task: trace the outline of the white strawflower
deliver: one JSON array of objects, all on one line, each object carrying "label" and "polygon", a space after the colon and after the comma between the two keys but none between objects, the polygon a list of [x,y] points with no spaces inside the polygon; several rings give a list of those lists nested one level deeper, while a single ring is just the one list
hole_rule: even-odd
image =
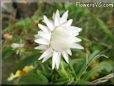
[{"label": "white strawflower", "polygon": [[12,43],[11,47],[14,49],[19,48],[24,46],[24,44],[14,43]]},{"label": "white strawflower", "polygon": [[62,55],[64,59],[68,64],[69,62],[69,56],[67,55],[72,55],[71,48],[83,49],[83,47],[78,43],[82,40],[78,38],[75,36],[79,35],[79,33],[82,29],[78,27],[76,27],[71,25],[72,23],[72,19],[67,20],[68,15],[68,11],[65,12],[62,16],[61,18],[59,12],[57,9],[56,14],[53,14],[53,20],[49,20],[45,15],[44,18],[44,22],[46,25],[47,26],[40,24],[38,24],[38,25],[41,30],[37,33],[39,34],[35,35],[35,42],[39,44],[39,46],[35,47],[35,49],[39,49],[45,52],[40,56],[39,60],[43,59],[42,60],[42,62],[46,61],[47,60],[51,57],[52,57],[52,69],[54,69],[56,65],[57,70],[59,68],[61,55]]},{"label": "white strawflower", "polygon": [[23,52],[23,50],[24,44],[20,43],[12,43],[11,46],[13,50],[16,50],[16,54],[18,54],[22,52]]}]

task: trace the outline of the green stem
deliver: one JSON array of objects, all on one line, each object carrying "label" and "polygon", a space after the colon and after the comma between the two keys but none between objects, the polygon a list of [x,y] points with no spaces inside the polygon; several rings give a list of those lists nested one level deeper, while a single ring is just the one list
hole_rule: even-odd
[{"label": "green stem", "polygon": [[62,73],[68,78],[69,77],[64,67],[63,61],[61,61],[61,65]]}]

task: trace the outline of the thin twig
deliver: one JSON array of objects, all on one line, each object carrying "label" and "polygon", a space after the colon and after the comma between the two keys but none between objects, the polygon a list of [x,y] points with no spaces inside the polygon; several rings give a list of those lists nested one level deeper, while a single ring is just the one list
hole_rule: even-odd
[{"label": "thin twig", "polygon": [[110,79],[114,77],[114,73],[110,73],[112,74],[109,74],[101,78],[95,80],[89,83],[92,84],[99,84],[105,82],[106,82]]}]

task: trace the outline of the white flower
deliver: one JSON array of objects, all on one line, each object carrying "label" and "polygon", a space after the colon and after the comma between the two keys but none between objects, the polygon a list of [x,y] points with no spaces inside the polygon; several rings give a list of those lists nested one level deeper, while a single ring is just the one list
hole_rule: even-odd
[{"label": "white flower", "polygon": [[67,20],[68,15],[68,11],[65,12],[62,16],[61,18],[59,12],[57,9],[56,14],[53,14],[53,20],[49,20],[45,15],[44,18],[44,22],[46,25],[47,26],[40,24],[38,24],[38,25],[41,30],[37,33],[39,34],[35,35],[35,42],[39,44],[39,46],[35,47],[35,49],[39,49],[43,51],[44,51],[44,52],[39,59],[40,61],[42,58],[42,62],[43,62],[50,58],[51,56],[52,58],[52,69],[54,69],[56,65],[57,70],[59,68],[61,56],[62,55],[64,59],[68,64],[69,62],[69,56],[67,55],[72,55],[71,48],[83,49],[83,47],[78,43],[82,40],[75,36],[79,35],[79,33],[81,30],[81,28],[70,25],[72,24],[72,19]]},{"label": "white flower", "polygon": [[14,49],[19,48],[24,46],[24,44],[14,43],[10,46]]},{"label": "white flower", "polygon": [[21,44],[17,43],[12,43],[11,46],[13,49],[14,50],[16,50],[16,54],[18,54],[24,51],[23,50],[22,48],[24,47],[24,44],[20,43]]}]

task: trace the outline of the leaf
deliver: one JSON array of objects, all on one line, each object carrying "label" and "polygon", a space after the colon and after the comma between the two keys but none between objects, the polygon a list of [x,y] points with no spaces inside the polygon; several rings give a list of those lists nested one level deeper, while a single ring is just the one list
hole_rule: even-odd
[{"label": "leaf", "polygon": [[31,18],[28,17],[28,18],[23,19],[19,21],[14,25],[17,27],[23,27],[21,28],[26,27],[27,27],[31,25],[32,21]]},{"label": "leaf", "polygon": [[6,58],[10,57],[10,54],[11,56],[13,52],[12,48],[8,47],[6,48],[4,48],[2,55],[3,55],[3,59],[8,59]]},{"label": "leaf", "polygon": [[101,65],[104,69],[105,70],[108,72],[114,71],[113,70],[113,66],[109,63],[105,61],[104,61],[100,63],[100,67]]},{"label": "leaf", "polygon": [[113,71],[113,66],[109,63],[105,61],[104,61],[102,62],[101,62],[99,66],[95,67],[89,71],[85,74],[84,79],[87,80],[91,77],[92,77],[94,73],[99,72],[99,73],[103,70],[107,70],[105,71],[109,72]]},{"label": "leaf", "polygon": [[26,65],[28,65],[34,63],[36,60],[37,62],[38,56],[39,58],[39,53],[36,51],[34,51],[30,53],[26,53],[24,57],[25,58],[19,61],[18,62],[15,66],[16,70],[17,69],[24,67]]},{"label": "leaf", "polygon": [[96,59],[99,52],[99,50],[95,50],[91,55],[88,56],[90,57],[86,57],[84,63],[83,61],[84,65],[83,63],[82,67],[79,72],[78,77],[80,77],[84,74],[82,73],[85,73],[90,63],[94,61],[95,59],[95,57]]},{"label": "leaf", "polygon": [[18,82],[20,84],[30,84],[28,85],[33,84],[47,84],[48,83],[48,79],[40,72],[34,73],[36,72],[32,71],[27,74],[21,77]]},{"label": "leaf", "polygon": [[102,69],[103,71],[103,67],[101,66],[97,66],[99,67],[96,67],[87,72],[83,78],[85,80],[87,80],[91,78],[94,74],[94,73],[101,72]]},{"label": "leaf", "polygon": [[69,65],[73,73],[77,73],[75,74],[79,73],[80,69],[82,66],[84,62],[84,59],[82,58],[78,59],[74,59],[72,60],[71,61]]},{"label": "leaf", "polygon": [[112,33],[104,23],[104,22],[95,16],[96,15],[90,14],[93,19],[96,23],[98,25],[99,25],[100,28],[98,29],[101,29],[113,42],[114,40],[114,35]]},{"label": "leaf", "polygon": [[91,60],[92,62],[94,58],[95,60],[95,58],[99,53],[100,51],[99,50],[95,50],[88,58],[88,63],[87,64],[91,62]]},{"label": "leaf", "polygon": [[41,80],[40,84],[41,83],[48,83],[48,79],[38,70],[37,69],[37,74],[39,78],[39,80]]},{"label": "leaf", "polygon": [[57,80],[56,79],[56,84],[64,84],[68,82],[68,78],[64,77],[61,78]]},{"label": "leaf", "polygon": [[79,85],[86,85],[90,82],[85,80],[84,80],[80,80],[76,83]]}]

